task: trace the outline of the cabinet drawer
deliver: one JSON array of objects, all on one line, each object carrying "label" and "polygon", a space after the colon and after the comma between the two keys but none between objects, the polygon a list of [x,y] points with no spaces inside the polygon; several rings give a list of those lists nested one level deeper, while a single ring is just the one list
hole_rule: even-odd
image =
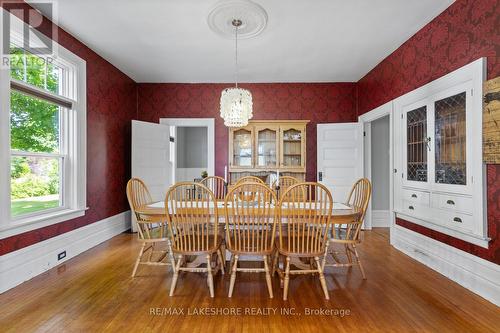
[{"label": "cabinet drawer", "polygon": [[473,216],[461,213],[457,213],[443,210],[436,210],[437,217],[439,222],[450,227],[454,229],[460,229],[466,231],[473,231],[474,224],[474,220]]},{"label": "cabinet drawer", "polygon": [[433,200],[433,202],[437,203],[437,207],[441,209],[452,210],[452,211],[461,212],[467,214],[472,215],[473,211],[473,199],[469,197],[458,196],[445,194],[436,194],[436,201]]},{"label": "cabinet drawer", "polygon": [[423,205],[409,201],[405,200],[403,200],[403,205],[402,209],[405,214],[419,218],[426,218],[429,216],[429,212],[430,210],[429,206]]},{"label": "cabinet drawer", "polygon": [[418,204],[418,205],[429,206],[430,204],[430,196],[429,192],[417,191],[418,190],[408,189],[403,189],[402,194],[404,202],[405,201],[409,201],[407,202]]}]

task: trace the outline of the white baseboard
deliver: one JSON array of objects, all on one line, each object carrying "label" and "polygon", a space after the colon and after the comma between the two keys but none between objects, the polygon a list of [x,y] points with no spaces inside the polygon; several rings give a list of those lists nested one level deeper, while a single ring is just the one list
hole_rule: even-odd
[{"label": "white baseboard", "polygon": [[391,223],[390,215],[390,211],[388,210],[372,210],[372,228],[375,227],[390,227]]},{"label": "white baseboard", "polygon": [[[130,227],[130,210],[102,220],[46,240],[16,251],[12,252],[0,257],[0,294],[50,269],[107,240],[129,229]],[[66,251],[66,257],[58,261],[57,256],[61,251]]]},{"label": "white baseboard", "polygon": [[397,225],[391,229],[391,245],[418,261],[438,272],[496,305],[500,306],[500,265],[488,261],[430,238]]}]

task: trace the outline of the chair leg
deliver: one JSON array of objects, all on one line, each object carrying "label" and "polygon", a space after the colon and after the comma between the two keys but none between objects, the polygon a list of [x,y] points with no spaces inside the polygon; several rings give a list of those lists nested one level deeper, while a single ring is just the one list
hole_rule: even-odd
[{"label": "chair leg", "polygon": [[235,258],[234,254],[231,254],[231,258],[229,262],[229,265],[228,272],[230,276],[232,273],[232,269],[234,262],[234,256]]},{"label": "chair leg", "polygon": [[271,276],[274,276],[276,272],[278,263],[278,259],[279,255],[278,251],[275,251],[275,252],[272,259],[273,259],[272,263],[271,272]]},{"label": "chair leg", "polygon": [[208,274],[207,279],[208,284],[210,293],[210,297],[214,298],[214,288],[212,271],[211,262],[211,257],[212,257],[209,253],[207,256],[206,254],[207,266],[207,270]]},{"label": "chair leg", "polygon": [[[282,254],[281,256],[278,252],[277,270],[280,270],[279,264],[280,266],[280,260],[283,264],[283,271],[279,273],[283,273],[286,267],[285,258]],[[280,288],[284,289],[284,274],[280,274]]]},{"label": "chair leg", "polygon": [[174,267],[174,273],[172,279],[169,296],[173,296],[177,281],[180,267],[183,260],[183,256],[179,254],[177,263]]},{"label": "chair leg", "polygon": [[148,258],[148,262],[151,262],[152,261],[152,257],[154,252],[155,243],[153,243],[155,242],[151,243],[150,252]]},{"label": "chair leg", "polygon": [[286,257],[286,265],[285,272],[284,283],[283,300],[285,301],[287,300],[289,284],[290,266],[290,257]]},{"label": "chair leg", "polygon": [[322,262],[321,266],[322,270],[323,272],[326,264],[328,254],[328,250],[329,242],[327,239],[327,244],[325,248],[325,252]]},{"label": "chair leg", "polygon": [[320,282],[325,296],[325,299],[329,300],[329,296],[327,287],[326,282],[322,268],[320,264],[320,262],[319,257],[315,257],[315,259],[319,275]]},{"label": "chair leg", "polygon": [[221,252],[221,256],[222,262],[225,266],[226,260],[226,247],[225,242],[222,242],[220,250]]},{"label": "chair leg", "polygon": [[169,253],[168,254],[170,261],[173,273],[174,271],[175,273],[175,267],[176,265],[173,251],[169,240],[167,244],[167,249]]},{"label": "chair leg", "polygon": [[266,276],[266,281],[270,298],[273,298],[273,294],[271,278],[269,266],[268,262],[268,258],[265,254],[265,256],[263,256],[265,272]]},{"label": "chair leg", "polygon": [[361,262],[358,254],[356,248],[357,247],[353,244],[352,246],[355,254],[356,259],[362,274],[363,279],[367,280],[366,279],[366,276],[364,270],[364,269]]},{"label": "chair leg", "polygon": [[230,285],[229,290],[228,297],[232,297],[236,276],[237,267],[239,255],[233,255],[234,257],[234,261],[231,274]]},{"label": "chair leg", "polygon": [[346,244],[344,245],[347,258],[349,263],[352,264],[352,256],[350,251],[349,250],[348,244]]},{"label": "chair leg", "polygon": [[222,251],[220,248],[218,251],[217,257],[220,263],[221,274],[222,273],[224,276],[225,272],[224,263],[224,259],[223,259],[224,257],[222,253]]},{"label": "chair leg", "polygon": [[133,270],[132,274],[132,278],[134,278],[140,262],[144,252],[144,249],[146,245],[146,243],[143,243],[139,252],[139,254],[136,260]]}]

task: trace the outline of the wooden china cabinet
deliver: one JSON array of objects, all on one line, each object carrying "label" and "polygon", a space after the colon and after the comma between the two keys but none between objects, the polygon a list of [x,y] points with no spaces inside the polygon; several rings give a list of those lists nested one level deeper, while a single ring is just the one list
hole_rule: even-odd
[{"label": "wooden china cabinet", "polygon": [[285,121],[277,120],[252,120],[246,127],[230,129],[229,134],[229,174],[231,183],[244,176],[251,175],[255,175],[263,178],[270,174],[279,170],[281,175],[289,175],[305,181],[306,165],[306,126],[309,120],[289,120]]}]

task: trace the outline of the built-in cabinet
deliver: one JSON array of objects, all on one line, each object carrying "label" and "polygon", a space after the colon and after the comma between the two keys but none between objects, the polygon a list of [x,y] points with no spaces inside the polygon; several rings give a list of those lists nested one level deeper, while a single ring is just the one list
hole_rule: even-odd
[{"label": "built-in cabinet", "polygon": [[397,214],[408,220],[474,243],[485,245],[486,235],[484,166],[482,162],[482,100],[483,60],[481,59],[397,99],[394,103],[396,114],[395,133],[395,209]]},{"label": "built-in cabinet", "polygon": [[309,121],[305,120],[287,121],[268,120],[264,121],[259,120],[249,121],[248,127],[229,129],[229,170],[232,179],[241,176],[254,173],[258,173],[262,175],[266,173],[279,171],[283,173],[292,174],[297,174],[299,179],[303,179],[306,171],[306,126]]}]

